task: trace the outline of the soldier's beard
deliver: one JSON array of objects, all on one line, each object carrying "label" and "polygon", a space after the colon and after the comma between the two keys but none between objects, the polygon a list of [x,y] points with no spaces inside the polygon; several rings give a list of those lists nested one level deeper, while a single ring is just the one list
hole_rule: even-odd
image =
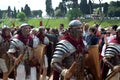
[{"label": "soldier's beard", "polygon": [[26,37],[29,35],[26,30],[22,30],[22,35]]},{"label": "soldier's beard", "polygon": [[76,30],[74,30],[74,32],[73,30],[71,34],[74,38],[78,38],[79,39],[82,35],[80,31]]}]

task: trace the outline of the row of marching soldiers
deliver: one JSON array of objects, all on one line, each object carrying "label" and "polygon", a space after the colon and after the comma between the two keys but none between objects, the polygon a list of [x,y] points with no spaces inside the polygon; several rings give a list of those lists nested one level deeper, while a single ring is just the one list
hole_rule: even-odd
[{"label": "row of marching soldiers", "polygon": [[[89,27],[88,23],[83,24],[78,20],[72,20],[69,24],[67,30],[63,30],[64,26],[65,25],[61,24],[60,25],[61,30],[53,29],[46,29],[42,27],[40,27],[38,32],[30,25],[26,23],[24,23],[20,26],[18,30],[12,31],[9,27],[5,26],[2,27],[0,38],[0,70],[2,71],[3,75],[3,80],[8,80],[8,76],[14,78],[14,80],[24,80],[28,79],[33,80],[45,80],[48,78],[45,76],[49,76],[51,80],[101,80],[105,80],[108,75],[108,69],[118,72],[120,71],[119,67],[116,67],[119,63],[119,56],[115,58],[117,53],[119,53],[120,47],[119,45],[120,41],[119,37],[120,31],[119,27],[113,27],[117,31],[113,31],[115,34],[110,37],[109,36],[111,35],[107,35],[108,31],[110,34],[110,32],[109,28],[106,32],[103,28],[99,33],[98,26],[100,25],[95,24],[94,27],[89,28]],[[110,43],[115,43],[111,45],[107,44]],[[40,79],[41,75],[42,73],[42,79]],[[118,59],[117,63],[115,59]],[[106,79],[109,80],[111,79]],[[117,79],[112,79],[115,80]]]},{"label": "row of marching soldiers", "polygon": [[[33,80],[40,80],[40,77],[43,78],[41,80],[46,80],[47,76],[49,76],[51,71],[50,64],[52,55],[52,51],[54,50],[55,43],[57,43],[58,39],[56,33],[55,35],[56,29],[52,29],[48,30],[51,32],[47,32],[44,27],[40,26],[39,30],[34,29],[33,26],[30,25],[26,23],[22,23],[19,28],[15,30],[12,29],[7,26],[6,25],[1,28],[0,41],[0,72],[3,79],[4,80],[8,80],[8,78],[14,78],[14,80],[24,80],[28,79]],[[41,77],[40,75],[41,75],[43,76]],[[46,32],[46,36],[45,34]]]},{"label": "row of marching soldiers", "polygon": [[51,80],[120,80],[120,73],[119,75],[120,69],[120,28],[116,25],[111,26],[113,27],[108,27],[108,29],[101,28],[101,30],[97,29],[99,28],[99,25],[98,24],[94,24],[92,28],[91,26],[89,29],[89,24],[87,23],[83,24],[78,20],[73,20],[71,21],[70,21],[67,32],[65,32],[63,37],[57,44],[53,55],[52,58],[51,64],[53,69],[53,74],[50,79]]}]

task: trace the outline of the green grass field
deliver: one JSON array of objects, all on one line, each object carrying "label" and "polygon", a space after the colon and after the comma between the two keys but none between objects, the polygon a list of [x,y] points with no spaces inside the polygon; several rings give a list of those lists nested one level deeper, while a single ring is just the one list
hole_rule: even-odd
[{"label": "green grass field", "polygon": [[[64,27],[67,28],[69,23],[69,20],[67,19],[60,18],[48,19],[38,18],[40,19],[36,18],[31,18],[33,19],[29,19],[24,22],[28,22],[26,23],[33,25],[35,27],[39,27],[39,24],[42,19],[43,25],[43,26],[53,28],[58,28],[60,23],[62,23],[66,26]],[[18,21],[20,20],[14,19],[5,19],[0,22],[0,27],[4,26],[2,25],[7,25],[11,27],[13,23],[14,24],[17,26],[20,26],[23,22]],[[119,26],[120,24],[120,20],[103,20],[101,24],[101,27],[108,27],[116,24],[117,25]],[[88,19],[87,20],[85,19],[80,21],[82,22],[86,22],[90,24],[90,26],[91,28],[94,23],[100,24],[101,20],[94,20],[90,19],[92,20]]]},{"label": "green grass field", "polygon": [[[82,20],[82,22],[88,22],[90,24],[91,28],[94,23],[100,24],[102,28],[103,27],[104,28],[112,26],[112,25],[117,25],[120,26],[120,20],[104,20],[101,22],[101,20]],[[101,24],[100,23],[101,23]]]}]

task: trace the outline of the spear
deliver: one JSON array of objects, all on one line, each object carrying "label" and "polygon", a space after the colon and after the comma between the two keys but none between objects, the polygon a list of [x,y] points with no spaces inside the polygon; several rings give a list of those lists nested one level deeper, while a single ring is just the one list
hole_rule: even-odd
[{"label": "spear", "polygon": [[46,23],[45,27],[46,29],[46,25],[47,26],[50,19],[50,17],[49,17]]},{"label": "spear", "polygon": [[[9,71],[6,77],[6,80],[10,74],[15,68],[17,65],[18,64],[14,64]],[[24,55],[25,54],[20,54],[17,59],[18,59],[18,63],[21,61]]]}]

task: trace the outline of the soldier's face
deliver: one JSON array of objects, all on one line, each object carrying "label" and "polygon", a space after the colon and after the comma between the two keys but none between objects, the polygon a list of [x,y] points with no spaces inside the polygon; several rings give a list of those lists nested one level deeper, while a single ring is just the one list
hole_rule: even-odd
[{"label": "soldier's face", "polygon": [[80,26],[73,28],[73,30],[71,34],[76,38],[80,38],[78,37],[82,36],[83,28]]},{"label": "soldier's face", "polygon": [[77,29],[80,34],[82,34],[83,30],[83,27],[79,26]]},{"label": "soldier's face", "polygon": [[22,33],[24,36],[29,35],[30,31],[30,26],[26,26],[22,29]]},{"label": "soldier's face", "polygon": [[120,39],[120,30],[117,34]]},{"label": "soldier's face", "polygon": [[10,30],[5,30],[5,35],[8,36],[10,35]]}]

